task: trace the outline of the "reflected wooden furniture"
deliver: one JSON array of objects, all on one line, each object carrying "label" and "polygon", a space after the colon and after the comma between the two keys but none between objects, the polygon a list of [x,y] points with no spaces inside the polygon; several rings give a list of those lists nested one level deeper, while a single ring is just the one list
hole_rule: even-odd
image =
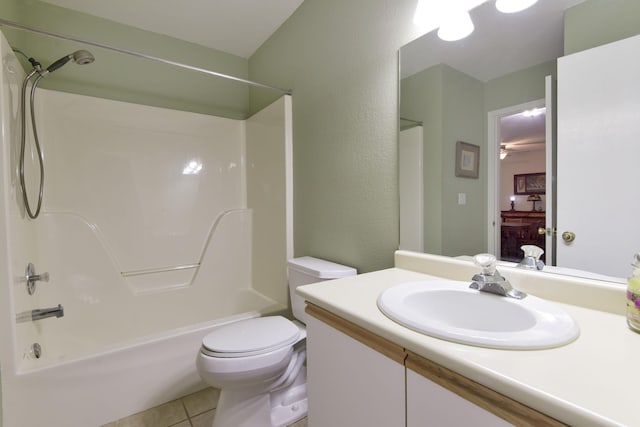
[{"label": "reflected wooden furniture", "polygon": [[[509,261],[520,261],[524,255],[520,247],[523,245],[535,245],[545,250],[545,235],[538,234],[538,228],[545,228],[545,212],[537,211],[501,211],[502,220],[501,229],[501,259]],[[541,258],[544,262],[545,258],[543,254]]]}]

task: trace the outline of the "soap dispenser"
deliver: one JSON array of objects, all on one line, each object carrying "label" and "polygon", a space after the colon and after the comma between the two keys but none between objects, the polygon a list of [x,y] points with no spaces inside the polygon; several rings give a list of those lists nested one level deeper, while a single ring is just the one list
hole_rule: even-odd
[{"label": "soap dispenser", "polygon": [[627,322],[630,328],[634,331],[640,333],[640,253],[636,253],[634,257],[632,276],[628,279],[627,296]]},{"label": "soap dispenser", "polygon": [[538,270],[542,270],[545,264],[539,258],[544,254],[544,250],[538,246],[532,245],[524,245],[520,247],[524,253],[524,257],[517,267]]}]

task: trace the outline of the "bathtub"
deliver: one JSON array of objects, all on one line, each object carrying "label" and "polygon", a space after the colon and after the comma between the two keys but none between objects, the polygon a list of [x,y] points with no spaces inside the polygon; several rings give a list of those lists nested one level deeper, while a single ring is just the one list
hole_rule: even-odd
[{"label": "bathtub", "polygon": [[[19,141],[18,95],[24,73],[4,37],[0,35],[0,52],[2,56],[0,106],[0,378],[2,387],[0,413],[3,427],[48,426],[96,427],[204,388],[196,372],[195,359],[203,337],[214,328],[242,319],[288,311],[286,261],[293,256],[292,231],[291,97],[287,95],[246,120],[229,119],[40,89],[37,96],[38,132],[45,143],[45,194],[41,215],[35,220],[26,219],[16,176]],[[38,274],[49,272],[50,282],[38,282],[32,296],[25,287],[25,267],[32,262]],[[24,321],[34,309],[53,307],[64,306],[64,317]],[[28,182],[35,183],[35,162],[26,163]],[[28,185],[32,198],[38,189]],[[39,357],[34,350],[36,342],[41,349]]]},{"label": "bathtub", "polygon": [[45,425],[50,427],[99,426],[191,393],[205,387],[196,372],[195,359],[203,337],[213,329],[230,322],[270,313],[278,304],[252,291],[246,291],[237,296],[238,307],[227,307],[235,311],[248,310],[242,313],[213,321],[169,331],[135,341],[120,344],[110,349],[103,349],[96,354],[67,360],[48,360],[45,352],[40,359],[27,356],[20,361],[17,374],[9,378],[2,376],[6,388],[11,393],[3,393],[4,427]]}]

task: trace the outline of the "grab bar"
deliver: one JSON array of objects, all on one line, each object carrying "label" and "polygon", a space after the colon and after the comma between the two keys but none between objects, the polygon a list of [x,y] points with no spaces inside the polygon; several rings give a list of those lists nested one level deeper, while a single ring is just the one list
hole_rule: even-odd
[{"label": "grab bar", "polygon": [[122,277],[127,277],[165,272],[177,271],[181,270],[198,268],[200,265],[200,263],[196,263],[194,264],[183,265],[168,267],[163,267],[150,269],[129,271],[125,271],[121,272]]},{"label": "grab bar", "polygon": [[57,307],[53,307],[42,309],[36,309],[28,311],[23,312],[16,315],[16,322],[21,323],[31,321],[35,321],[51,317],[59,318],[64,316],[64,307],[59,303]]}]

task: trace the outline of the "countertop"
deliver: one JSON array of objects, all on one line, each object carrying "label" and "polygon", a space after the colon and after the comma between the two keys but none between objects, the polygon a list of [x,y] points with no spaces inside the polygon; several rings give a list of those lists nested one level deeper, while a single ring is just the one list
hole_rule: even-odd
[{"label": "countertop", "polygon": [[545,350],[498,350],[459,344],[427,336],[397,324],[379,311],[376,302],[379,294],[389,287],[408,281],[425,281],[443,278],[467,281],[477,269],[469,262],[451,258],[404,252],[397,252],[395,268],[299,287],[297,292],[307,300],[392,342],[539,411],[570,425],[581,426],[640,426],[640,411],[635,400],[637,387],[634,381],[640,379],[640,374],[634,370],[640,359],[640,336],[627,328],[624,312],[624,285],[575,278],[534,271],[525,271],[509,267],[499,267],[500,272],[517,288],[539,297],[555,301],[575,319],[581,330],[578,339],[564,346]]}]

